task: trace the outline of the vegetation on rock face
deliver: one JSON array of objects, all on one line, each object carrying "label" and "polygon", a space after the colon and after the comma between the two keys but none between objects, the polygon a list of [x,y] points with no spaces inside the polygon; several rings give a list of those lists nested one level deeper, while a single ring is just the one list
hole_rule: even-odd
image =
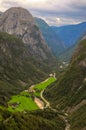
[{"label": "vegetation on rock face", "polygon": [[[26,46],[26,45],[23,44],[21,40],[14,36],[10,35],[6,33],[0,33],[0,105],[4,105],[7,106],[7,103],[6,103],[11,96],[17,94],[22,90],[26,89],[28,87],[32,84],[36,83],[42,80],[46,77],[46,74],[43,72],[41,71],[46,70],[44,71],[48,72],[47,64],[46,66],[45,63],[41,62],[43,63],[40,62],[40,67],[38,60],[34,59],[29,52]],[[65,126],[65,123],[58,117],[57,113],[56,113],[49,111],[38,111],[31,113],[26,112],[26,114],[23,112],[19,113],[11,113],[3,107],[0,107],[0,130],[15,130],[13,129],[22,130],[39,130],[37,129],[44,130],[49,129],[54,130],[58,129],[60,130],[64,130]],[[24,99],[19,99],[25,101],[26,104],[28,101],[26,102],[27,99],[23,97],[22,98]],[[31,103],[30,101],[29,105]]]},{"label": "vegetation on rock face", "polygon": [[68,63],[69,63],[74,52],[76,47],[78,46],[77,43],[75,44],[70,47],[66,49],[64,50],[66,51],[64,51],[60,54],[58,58],[59,58],[60,61],[64,61]]},{"label": "vegetation on rock face", "polygon": [[63,106],[63,108],[66,106],[70,106],[70,107],[74,105],[79,103],[80,102],[85,98],[86,98],[85,95],[85,90],[84,92],[85,88],[85,80],[84,82],[86,75],[86,40],[82,40],[80,44],[76,51],[70,64],[67,70],[63,75],[59,81],[57,81],[55,85],[50,88],[47,88],[46,93],[46,95],[50,94],[50,97],[49,98],[51,99],[52,103],[56,104],[60,103],[59,105]]},{"label": "vegetation on rock face", "polygon": [[64,130],[65,126],[64,120],[63,122],[62,119],[59,118],[57,113],[52,112],[48,110],[44,111],[39,111],[41,110],[33,112],[21,113],[13,113],[13,114],[7,111],[3,110],[0,109],[0,130],[16,130],[14,129],[19,130],[46,130],[50,129],[51,130],[55,130],[59,129],[60,130]]},{"label": "vegetation on rock face", "polygon": [[70,120],[71,126],[70,130],[82,130],[83,127],[83,130],[85,130],[86,128],[86,105],[84,105],[81,107],[70,116]]},{"label": "vegetation on rock face", "polygon": [[[67,111],[72,114],[71,121],[71,130],[77,130],[81,128],[79,127],[83,128],[85,127],[85,123],[83,121],[86,117],[85,113],[84,115],[83,112],[84,109],[85,111],[86,106],[84,106],[83,101],[86,101],[86,69],[86,40],[82,40],[79,45],[74,54],[72,58],[72,60],[68,68],[61,78],[52,85],[46,89],[45,95],[52,104],[53,105],[59,109],[59,110],[63,110]],[[83,117],[79,115],[79,110],[83,115]],[[78,118],[80,118],[80,121],[79,123]],[[82,123],[81,126],[79,124],[80,122]],[[85,103],[86,105],[86,102]]]},{"label": "vegetation on rock face", "polygon": [[[47,66],[43,65],[41,62],[39,67],[39,61],[37,61],[32,57],[27,48],[22,42],[21,40],[14,36],[10,35],[9,35],[6,33],[0,33],[0,102],[1,104],[5,103],[5,100],[9,100],[5,97],[9,97],[11,95],[15,94],[29,86],[35,82],[36,83],[40,81],[41,80],[43,80],[46,75],[42,70],[45,70]],[[34,63],[35,61],[35,65]],[[40,67],[41,66],[43,67]]]}]

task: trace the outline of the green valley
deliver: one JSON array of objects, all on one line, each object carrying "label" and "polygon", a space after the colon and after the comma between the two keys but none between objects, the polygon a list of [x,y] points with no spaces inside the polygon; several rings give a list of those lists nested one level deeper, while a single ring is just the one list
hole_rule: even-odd
[{"label": "green valley", "polygon": [[8,110],[12,112],[18,111],[22,112],[20,111],[26,111],[24,110],[28,111],[31,111],[39,109],[39,108],[34,101],[34,98],[37,97],[41,98],[40,95],[41,95],[41,91],[45,89],[47,87],[54,82],[55,82],[56,78],[52,77],[49,77],[49,78],[42,82],[38,84],[32,86],[27,90],[23,91],[17,95],[16,96],[12,96],[11,100],[8,102]]},{"label": "green valley", "polygon": [[[50,26],[57,24],[67,24],[69,18],[70,24],[73,18],[73,21],[80,22],[81,20],[76,19],[76,20],[72,17],[71,12],[75,14],[74,15],[77,19],[76,15],[75,10],[77,10],[75,3],[73,11],[73,2],[71,8],[69,7],[70,3],[74,0],[70,0],[71,2],[68,2],[67,6],[61,4],[65,4],[65,2],[53,2],[48,0],[45,0],[46,6],[41,2],[34,3],[36,1],[30,3],[25,1],[20,4],[18,0],[18,6],[16,1],[15,3],[14,1],[9,3],[8,0],[3,1],[5,2],[0,2],[1,10],[5,11],[5,7],[16,5],[17,7],[13,7],[9,9],[4,12],[0,12],[0,130],[86,130],[86,32],[80,36],[76,44],[72,44],[71,40],[73,40],[76,33],[76,30],[71,30],[75,33],[65,34],[63,30],[63,38],[66,34],[69,41],[66,41],[65,45],[59,36]],[[33,14],[37,13],[42,19],[33,17],[28,10],[29,6],[27,5],[31,5],[30,9]],[[66,13],[66,19],[60,16],[59,7],[62,12]],[[32,9],[33,8],[32,3],[39,7],[40,13],[36,8]],[[86,22],[84,22],[83,27],[81,27],[79,32],[81,35],[81,28],[85,28]],[[41,5],[44,6],[44,11],[42,10]],[[50,10],[53,4],[53,12]],[[63,12],[62,7],[66,7]],[[24,5],[27,9],[23,9]],[[43,12],[47,12],[45,16]],[[70,9],[68,14],[67,11],[68,9]],[[70,46],[67,49],[66,45]],[[70,42],[72,46],[68,45]],[[47,6],[48,2],[50,6]],[[54,18],[54,12],[56,17]],[[82,5],[81,2],[78,4]],[[68,37],[70,34],[71,38]],[[20,5],[23,7],[18,7]],[[56,13],[56,11],[57,9],[58,13]],[[82,14],[79,12],[80,16]],[[69,14],[71,17],[68,17]]]}]

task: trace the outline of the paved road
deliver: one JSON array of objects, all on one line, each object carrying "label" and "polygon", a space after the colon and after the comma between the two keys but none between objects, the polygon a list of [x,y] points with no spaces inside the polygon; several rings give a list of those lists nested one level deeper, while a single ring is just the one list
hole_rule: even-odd
[{"label": "paved road", "polygon": [[43,101],[46,105],[45,108],[49,108],[50,107],[50,103],[43,97],[43,94],[44,90],[42,90],[40,94],[40,96]]}]

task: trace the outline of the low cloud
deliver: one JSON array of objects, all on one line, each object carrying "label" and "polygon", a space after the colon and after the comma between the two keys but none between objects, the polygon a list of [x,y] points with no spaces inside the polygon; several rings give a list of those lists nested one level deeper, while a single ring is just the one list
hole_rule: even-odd
[{"label": "low cloud", "polygon": [[11,7],[17,6],[21,6],[27,9],[31,12],[33,16],[39,17],[45,19],[48,24],[53,25],[62,26],[60,25],[71,24],[79,23],[85,21],[86,21],[86,0],[61,0],[63,1],[59,0],[52,0],[54,1],[46,0],[0,0],[0,11],[5,11],[7,9]]}]

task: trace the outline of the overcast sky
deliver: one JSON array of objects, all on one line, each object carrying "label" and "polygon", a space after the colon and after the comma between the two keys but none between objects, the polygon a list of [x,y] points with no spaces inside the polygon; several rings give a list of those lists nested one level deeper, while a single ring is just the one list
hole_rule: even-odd
[{"label": "overcast sky", "polygon": [[75,24],[85,21],[86,21],[86,0],[0,0],[0,11],[4,11],[11,7],[15,7],[20,6],[25,8],[29,10],[33,16],[42,18],[43,19],[50,25],[63,26],[61,25]]}]

